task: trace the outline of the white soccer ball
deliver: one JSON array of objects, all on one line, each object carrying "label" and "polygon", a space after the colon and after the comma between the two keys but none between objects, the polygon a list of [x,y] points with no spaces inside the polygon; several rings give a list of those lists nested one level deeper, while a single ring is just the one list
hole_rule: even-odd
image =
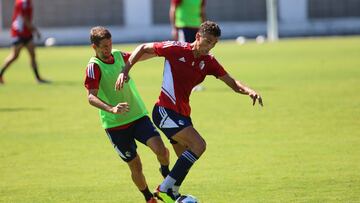
[{"label": "white soccer ball", "polygon": [[194,196],[190,195],[182,195],[177,199],[176,199],[175,203],[199,203],[198,201]]},{"label": "white soccer ball", "polygon": [[263,44],[265,42],[266,38],[264,36],[260,35],[256,37],[256,43],[261,44]]},{"label": "white soccer ball", "polygon": [[56,39],[54,37],[50,37],[46,39],[45,42],[45,46],[49,47],[50,46],[54,46],[56,43]]},{"label": "white soccer ball", "polygon": [[242,36],[238,36],[236,39],[236,42],[240,45],[242,45],[246,43],[246,38]]}]

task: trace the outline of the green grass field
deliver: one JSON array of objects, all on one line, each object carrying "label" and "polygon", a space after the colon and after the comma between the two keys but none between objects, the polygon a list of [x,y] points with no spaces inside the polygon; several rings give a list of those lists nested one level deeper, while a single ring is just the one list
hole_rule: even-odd
[{"label": "green grass field", "polygon": [[[193,93],[191,99],[193,123],[208,143],[207,150],[200,160],[195,164],[183,185],[181,192],[192,194],[204,203],[267,202],[360,202],[360,37],[328,38],[283,40],[278,43],[258,45],[252,42],[241,46],[229,41],[220,42],[213,52],[231,75],[259,91],[264,99],[265,107],[252,106],[249,97],[235,94],[219,80],[209,76],[204,83],[205,91]],[[19,59],[5,74],[5,85],[0,86],[0,202],[103,202],[142,203],[143,198],[131,181],[128,168],[117,155],[100,125],[97,110],[88,104],[83,82],[86,64],[93,53],[89,46],[76,47],[61,47],[39,48],[37,53],[41,74],[54,82],[50,85],[37,85],[28,64],[27,52],[23,51]],[[160,91],[163,59],[159,58],[140,63],[134,67],[132,75],[150,111]],[[138,150],[142,158],[144,171],[150,188],[154,188],[162,181],[155,156],[148,149],[140,144]],[[120,50],[131,51],[135,45],[116,45]],[[2,48],[0,52],[1,63],[10,50]],[[176,160],[171,148],[171,165]]]}]

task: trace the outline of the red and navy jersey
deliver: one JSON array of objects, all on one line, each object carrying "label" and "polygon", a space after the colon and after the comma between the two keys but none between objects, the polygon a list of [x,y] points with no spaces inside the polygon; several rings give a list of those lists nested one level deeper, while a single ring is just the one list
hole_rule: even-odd
[{"label": "red and navy jersey", "polygon": [[[94,63],[89,63],[86,69],[86,73],[84,85],[88,90],[93,89],[99,89],[99,85],[101,77],[101,72],[99,67],[98,64]],[[125,64],[127,62],[131,54],[122,52],[122,56],[124,60]],[[114,63],[114,59],[111,55],[112,59],[112,61],[108,64],[112,64]]]},{"label": "red and navy jersey", "polygon": [[163,80],[161,92],[158,100],[156,104],[175,111],[180,114],[186,116],[190,116],[191,110],[189,103],[189,98],[193,88],[204,80],[207,75],[212,75],[217,78],[226,75],[227,73],[214,57],[213,55],[209,54],[196,58],[194,57],[190,43],[174,41],[167,41],[163,42],[158,42],[153,44],[156,55],[165,57]]},{"label": "red and navy jersey", "polygon": [[25,20],[23,19],[27,18],[31,21],[32,21],[33,13],[33,8],[31,0],[16,0],[15,2],[12,20],[11,31],[11,35],[14,37],[22,37],[26,38],[32,36],[32,32],[25,24]]}]

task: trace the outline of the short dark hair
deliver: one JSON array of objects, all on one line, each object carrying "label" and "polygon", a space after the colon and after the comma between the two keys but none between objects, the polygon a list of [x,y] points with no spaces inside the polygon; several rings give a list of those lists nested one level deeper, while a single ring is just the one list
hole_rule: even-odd
[{"label": "short dark hair", "polygon": [[206,21],[204,22],[200,25],[199,32],[201,35],[208,34],[212,35],[216,37],[220,37],[221,35],[221,30],[217,23],[210,21]]},{"label": "short dark hair", "polygon": [[91,43],[96,45],[99,46],[101,40],[106,39],[111,39],[111,33],[105,27],[99,26],[95,26],[97,27],[93,27],[90,32],[90,39]]}]

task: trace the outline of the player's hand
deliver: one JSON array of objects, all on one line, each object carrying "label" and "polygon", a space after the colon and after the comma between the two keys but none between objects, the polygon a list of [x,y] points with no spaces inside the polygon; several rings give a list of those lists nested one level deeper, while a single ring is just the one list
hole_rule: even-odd
[{"label": "player's hand", "polygon": [[263,103],[262,98],[259,94],[252,90],[252,91],[249,92],[249,95],[253,101],[253,105],[255,105],[256,101],[258,100],[259,103],[262,107],[263,105]]},{"label": "player's hand", "polygon": [[126,102],[122,103],[120,103],[113,107],[112,106],[111,112],[115,114],[120,114],[125,113],[129,111],[129,104]]},{"label": "player's hand", "polygon": [[128,82],[129,78],[128,73],[128,71],[122,71],[119,75],[115,84],[115,90],[121,90],[119,89],[123,88],[124,83],[127,82]]}]

